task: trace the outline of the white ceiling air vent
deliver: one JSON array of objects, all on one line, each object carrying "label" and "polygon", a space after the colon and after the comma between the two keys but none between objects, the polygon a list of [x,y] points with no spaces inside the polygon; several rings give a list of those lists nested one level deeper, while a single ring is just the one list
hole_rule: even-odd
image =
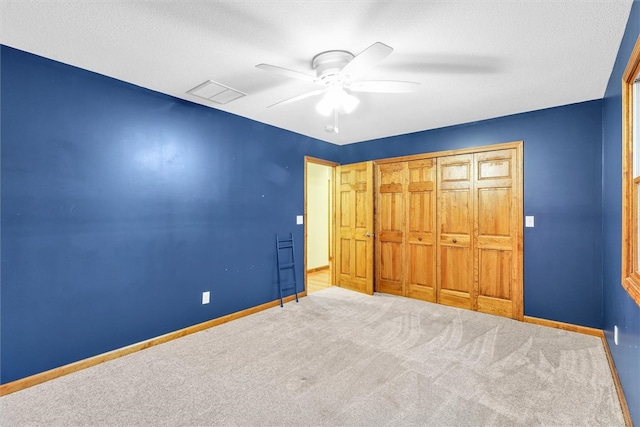
[{"label": "white ceiling air vent", "polygon": [[209,80],[186,92],[198,97],[212,101],[219,104],[225,104],[236,99],[246,96],[246,94],[216,82]]}]

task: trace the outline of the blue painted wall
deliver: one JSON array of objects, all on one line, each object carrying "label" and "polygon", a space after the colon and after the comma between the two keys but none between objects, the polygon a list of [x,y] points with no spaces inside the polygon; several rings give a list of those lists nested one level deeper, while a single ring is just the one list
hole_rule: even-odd
[{"label": "blue painted wall", "polygon": [[[295,232],[298,259],[303,260],[303,226],[295,226],[295,216],[303,213],[304,154],[337,161],[339,147],[225,113],[196,105],[4,46],[1,50],[1,278],[1,383],[7,382],[276,299],[274,234],[278,232]],[[212,303],[202,306],[200,293],[211,290]],[[304,272],[299,262],[298,277]]]},{"label": "blue painted wall", "polygon": [[524,315],[598,328],[603,326],[602,302],[601,165],[601,139],[602,103],[600,100],[543,110],[474,123],[365,142],[342,147],[341,162],[346,163],[426,152],[431,152],[524,140],[524,213],[535,216],[535,228],[524,228]]},{"label": "blue painted wall", "polygon": [[[635,43],[640,34],[640,2],[634,1],[626,29],[609,82],[604,100],[603,109],[603,229],[604,276],[603,280],[604,296],[604,328],[631,413],[635,425],[640,424],[640,309],[621,286],[621,226],[622,148],[621,143],[622,137],[621,79]],[[615,324],[619,329],[619,343],[616,347],[613,341],[613,329]]]}]

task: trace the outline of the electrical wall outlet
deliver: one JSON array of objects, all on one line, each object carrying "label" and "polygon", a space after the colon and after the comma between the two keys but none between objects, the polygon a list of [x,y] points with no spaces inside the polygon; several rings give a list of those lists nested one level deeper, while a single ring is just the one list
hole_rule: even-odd
[{"label": "electrical wall outlet", "polygon": [[614,344],[617,345],[618,345],[618,328],[616,324],[614,327]]},{"label": "electrical wall outlet", "polygon": [[210,291],[206,291],[202,293],[202,304],[209,304],[210,302]]}]

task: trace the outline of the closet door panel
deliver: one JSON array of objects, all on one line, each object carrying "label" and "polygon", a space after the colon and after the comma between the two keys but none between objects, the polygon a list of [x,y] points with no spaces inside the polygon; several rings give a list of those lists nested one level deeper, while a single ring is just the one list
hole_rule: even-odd
[{"label": "closet door panel", "polygon": [[385,292],[518,319],[523,319],[522,293],[522,214],[522,143],[513,143],[507,148],[499,147],[485,148],[491,150],[455,154],[448,152],[439,157],[398,159],[388,163],[382,162],[376,166],[376,291]]},{"label": "closet door panel", "polygon": [[404,296],[405,257],[403,245],[405,236],[405,214],[404,181],[406,163],[392,163],[377,166],[378,195],[377,204],[376,252],[377,256],[376,269],[376,291]]},{"label": "closet door panel", "polygon": [[406,247],[407,261],[405,295],[409,297],[434,302],[436,301],[436,236],[435,232],[436,226],[436,162],[434,158],[407,162],[408,182],[406,194],[407,206],[407,228]]},{"label": "closet door panel", "polygon": [[473,196],[474,164],[472,154],[441,157],[437,160],[437,200],[438,204],[437,217],[437,245],[438,249],[437,264],[437,298],[440,303],[468,309],[473,308],[474,294],[474,271],[473,236],[474,200]]},{"label": "closet door panel", "polygon": [[515,318],[514,293],[517,277],[515,269],[514,255],[516,247],[517,206],[514,189],[516,166],[515,150],[507,149],[475,154],[477,176],[475,186],[475,221],[474,232],[476,244],[475,253],[477,265],[476,290],[478,311]]}]

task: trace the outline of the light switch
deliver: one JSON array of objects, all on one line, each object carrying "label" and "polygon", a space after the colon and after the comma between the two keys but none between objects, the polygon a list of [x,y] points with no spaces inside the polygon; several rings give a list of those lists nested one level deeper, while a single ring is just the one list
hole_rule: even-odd
[{"label": "light switch", "polygon": [[202,293],[202,304],[209,304],[210,302],[210,291],[206,291]]},{"label": "light switch", "polygon": [[303,223],[303,215],[297,215],[296,218],[296,224],[298,225],[302,225]]},{"label": "light switch", "polygon": [[534,216],[525,216],[525,227],[534,227]]}]

